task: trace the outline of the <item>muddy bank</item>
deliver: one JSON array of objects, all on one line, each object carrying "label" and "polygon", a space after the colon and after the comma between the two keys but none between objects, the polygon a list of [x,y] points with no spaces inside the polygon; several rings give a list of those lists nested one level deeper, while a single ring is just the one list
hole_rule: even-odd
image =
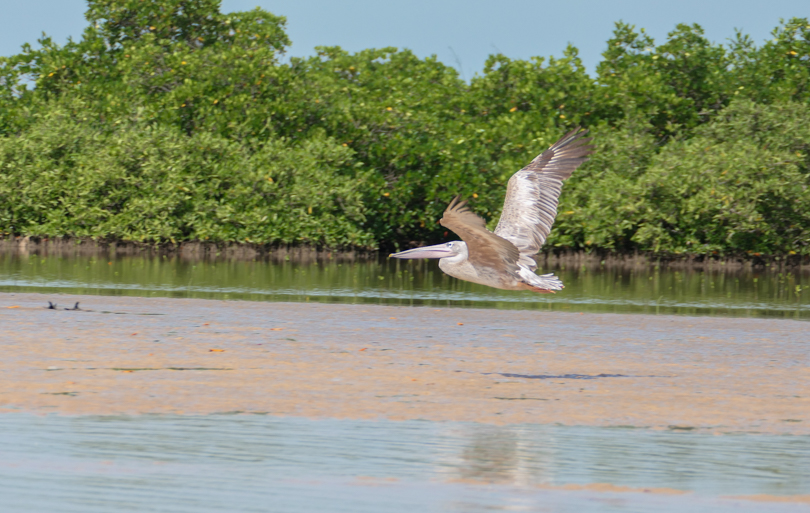
[{"label": "muddy bank", "polygon": [[[169,256],[191,261],[208,260],[266,260],[275,262],[292,261],[303,263],[327,261],[347,262],[377,260],[386,257],[388,253],[354,248],[327,249],[308,246],[279,246],[244,243],[216,243],[197,241],[163,244],[150,244],[134,242],[109,242],[86,239],[21,237],[0,238],[0,253],[12,254],[73,257],[78,256],[102,256],[111,258],[119,256]],[[718,257],[707,255],[662,255],[639,253],[619,254],[596,250],[592,252],[559,250],[539,254],[536,259],[541,267],[556,267],[567,266],[591,268],[634,268],[665,267],[673,269],[714,270],[784,270],[810,272],[810,256],[790,255],[763,255],[755,254],[730,257]]]},{"label": "muddy bank", "polygon": [[[810,369],[808,324],[800,321],[461,309],[445,309],[349,305],[236,302],[156,298],[0,294],[3,357],[0,363],[0,411],[56,412],[68,414],[249,412],[308,417],[452,420],[492,423],[559,423],[569,425],[632,426],[685,431],[699,429],[726,432],[810,433]],[[48,300],[58,303],[59,310],[47,310]],[[78,301],[82,310],[66,311]]]},{"label": "muddy bank", "polygon": [[101,256],[109,258],[138,255],[143,256],[169,256],[191,261],[212,260],[267,260],[275,262],[292,261],[303,263],[326,261],[349,262],[369,260],[378,258],[378,252],[347,248],[343,249],[326,249],[307,246],[278,246],[233,243],[185,242],[173,244],[150,244],[134,242],[108,242],[85,239],[57,238],[16,237],[0,239],[0,253],[30,255],[73,257],[80,256]]}]

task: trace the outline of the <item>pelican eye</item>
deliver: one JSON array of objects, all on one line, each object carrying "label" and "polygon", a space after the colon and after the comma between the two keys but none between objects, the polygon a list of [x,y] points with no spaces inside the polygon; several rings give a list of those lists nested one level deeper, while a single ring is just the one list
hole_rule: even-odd
[{"label": "pelican eye", "polygon": [[446,246],[449,248],[452,248],[453,247],[453,243],[452,242],[448,242],[447,244],[446,242]]}]

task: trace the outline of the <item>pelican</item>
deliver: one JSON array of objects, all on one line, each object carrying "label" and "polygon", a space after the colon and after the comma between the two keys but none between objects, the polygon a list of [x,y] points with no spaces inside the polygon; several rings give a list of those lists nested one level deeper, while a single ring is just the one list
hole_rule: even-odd
[{"label": "pelican", "polygon": [[459,196],[452,200],[439,223],[460,236],[462,240],[411,249],[388,256],[403,259],[439,259],[439,267],[444,273],[459,279],[506,290],[530,290],[541,293],[553,293],[564,288],[562,281],[553,274],[536,275],[537,264],[533,257],[539,252],[551,230],[557,211],[558,200],[563,183],[593,150],[589,138],[582,138],[587,132],[576,128],[565,135],[510,178],[501,217],[494,232],[489,231],[484,220],[469,209],[466,201],[461,201]]}]

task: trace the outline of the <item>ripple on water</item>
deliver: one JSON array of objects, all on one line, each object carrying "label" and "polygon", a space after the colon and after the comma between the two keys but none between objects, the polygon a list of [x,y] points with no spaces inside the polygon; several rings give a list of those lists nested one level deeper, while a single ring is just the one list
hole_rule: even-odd
[{"label": "ripple on water", "polygon": [[785,317],[810,319],[810,289],[806,273],[796,272],[723,271],[709,272],[646,268],[546,269],[559,275],[567,286],[560,294],[539,295],[529,292],[502,291],[449,278],[436,268],[435,262],[401,261],[303,264],[241,261],[190,261],[168,258],[122,257],[111,260],[94,257],[50,257],[0,254],[0,292],[53,292],[79,294],[158,296],[265,301],[310,301],[404,305],[444,305],[515,309],[533,309],[670,314]]},{"label": "ripple on water", "polygon": [[[325,420],[248,415],[99,417],[34,416],[25,414],[3,414],[0,419],[4,442],[0,448],[0,480],[5,484],[2,500],[9,511],[282,511],[410,512],[415,511],[578,511],[800,511],[802,505],[727,500],[719,496],[761,494],[787,495],[805,493],[810,489],[810,437],[782,435],[721,435],[640,429],[530,425],[497,426],[454,422]],[[587,488],[595,482],[644,489],[666,488],[696,492],[685,495],[604,492]],[[585,491],[565,491],[553,485],[586,485]]]}]

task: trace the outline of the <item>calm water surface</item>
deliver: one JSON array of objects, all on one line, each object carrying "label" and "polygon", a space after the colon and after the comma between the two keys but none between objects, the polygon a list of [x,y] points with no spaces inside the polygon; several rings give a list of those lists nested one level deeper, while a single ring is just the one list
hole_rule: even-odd
[{"label": "calm water surface", "polygon": [[[235,415],[205,416],[72,417],[8,414],[0,416],[4,442],[0,449],[0,480],[5,486],[0,501],[8,511],[162,511],[169,512],[246,511],[298,512],[313,511],[379,512],[590,511],[598,512],[673,511],[803,511],[806,505],[722,500],[723,495],[758,494],[782,495],[804,493],[810,488],[810,436],[728,435],[651,431],[639,429],[524,425],[498,426],[460,423],[318,420]],[[600,492],[573,492],[543,489],[537,485],[573,484],[607,483],[635,487],[665,487],[693,491],[687,495]]]},{"label": "calm water surface", "polygon": [[127,257],[110,260],[103,258],[20,256],[0,254],[0,291],[183,297],[264,301],[313,301],[399,305],[430,305],[610,312],[671,313],[694,315],[769,316],[802,319],[810,319],[810,274],[768,271],[758,272],[711,272],[658,269],[593,269],[564,267],[542,270],[558,274],[566,284],[565,290],[557,294],[540,295],[532,292],[503,291],[453,279],[443,274],[434,262],[385,260],[379,262],[298,264],[290,262],[277,264],[261,261],[190,262],[174,258]]}]

